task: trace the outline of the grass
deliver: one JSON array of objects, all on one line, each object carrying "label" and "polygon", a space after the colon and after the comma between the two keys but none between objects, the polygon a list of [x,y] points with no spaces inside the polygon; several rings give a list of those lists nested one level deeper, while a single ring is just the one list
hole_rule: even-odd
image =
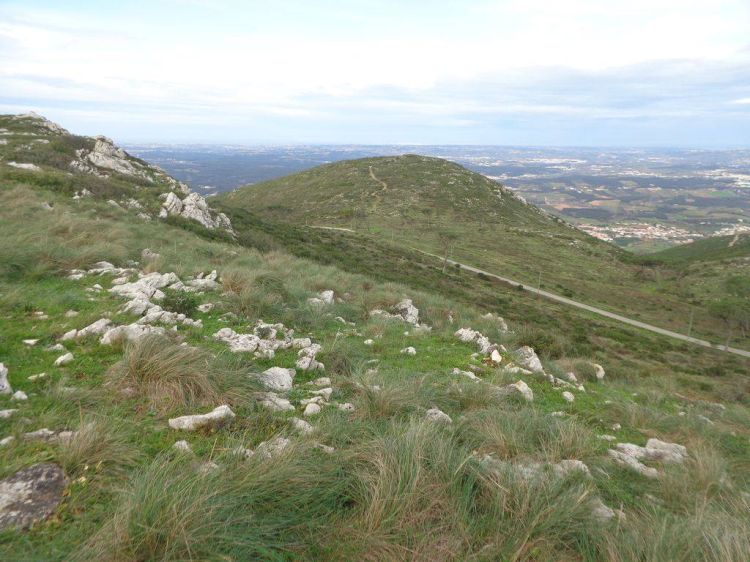
[{"label": "grass", "polygon": [[[728,330],[709,306],[731,268],[748,271],[746,236],[729,249],[729,239],[703,241],[643,259],[586,235],[566,223],[525,203],[491,180],[447,161],[413,155],[394,157],[368,158],[325,165],[303,172],[241,188],[218,197],[216,202],[236,221],[243,219],[243,211],[250,211],[263,221],[296,225],[307,239],[336,235],[367,246],[382,245],[402,251],[410,247],[442,256],[448,251],[450,258],[536,287],[541,280],[542,288],[580,301],[683,333],[689,329],[711,341],[723,343]],[[261,233],[285,244],[278,231],[240,228],[240,240],[252,246]],[[746,334],[733,334],[737,347],[750,344]],[[347,228],[355,232],[321,230],[320,226]],[[338,248],[328,247],[332,260],[339,260]],[[550,254],[556,258],[554,267],[543,267]],[[693,268],[683,267],[684,256],[691,257]],[[724,265],[711,263],[723,258]]]},{"label": "grass", "polygon": [[[236,224],[239,232],[261,233],[275,241],[263,249],[220,240],[177,224],[138,221],[98,199],[75,201],[54,186],[0,179],[0,243],[18,265],[0,270],[0,356],[9,369],[11,386],[30,395],[25,403],[0,397],[0,408],[19,408],[19,413],[0,421],[0,437],[15,435],[16,441],[0,449],[0,479],[36,462],[59,462],[71,478],[63,501],[53,517],[26,532],[0,531],[0,557],[4,560],[566,560],[577,561],[748,560],[747,494],[750,490],[750,411],[746,363],[717,353],[698,351],[526,297],[523,292],[442,267],[418,254],[364,237],[279,225],[247,215]],[[46,351],[63,333],[107,316],[119,325],[135,320],[119,312],[123,301],[107,292],[110,276],[66,279],[65,270],[103,258],[119,265],[139,258],[146,246],[162,257],[148,268],[187,276],[218,269],[225,289],[195,295],[193,317],[202,319],[204,329],[180,326],[165,339],[146,339],[129,347],[101,346],[94,337],[64,343],[76,359],[64,367],[53,367],[57,353]],[[308,419],[315,433],[300,436],[290,422],[316,387],[305,384],[324,374],[298,371],[290,398],[296,412],[271,412],[255,404],[253,374],[272,366],[293,367],[297,351],[280,349],[273,361],[230,352],[210,335],[225,326],[247,334],[261,317],[320,343],[335,402],[355,404],[354,412],[331,407]],[[472,356],[476,349],[452,336],[459,327],[473,327],[509,349],[532,343],[550,372],[574,371],[586,384],[571,405],[539,376],[510,376]],[[690,456],[684,465],[658,466],[662,477],[650,482],[611,463],[602,433],[642,446],[650,436],[686,445]],[[581,459],[590,467],[591,477],[523,480],[514,470],[495,470],[478,462],[475,453],[517,463]],[[204,412],[226,401],[238,417],[220,430],[192,433],[169,430],[165,419],[174,414]],[[420,335],[404,323],[368,317],[370,309],[389,307],[405,297],[412,298],[432,332]],[[534,390],[534,403],[507,400],[489,391],[487,384],[503,385],[521,378]],[[252,448],[277,437],[289,438],[290,446],[274,458],[234,456],[235,447]],[[31,441],[22,436],[41,427],[79,432],[67,442]],[[596,498],[626,514],[622,521],[599,522],[590,511]],[[325,308],[308,307],[306,299],[330,288],[341,301]],[[425,410],[437,406],[454,420],[449,426],[426,423]],[[506,317],[512,333],[503,333],[482,314],[491,311]],[[603,382],[592,381],[590,361],[602,364],[608,374]],[[450,373],[453,367],[476,370],[481,384]],[[186,439],[194,454],[179,454],[171,448],[178,439]],[[407,345],[417,348],[415,357],[398,353]],[[196,305],[211,302],[216,307],[202,314]],[[21,343],[28,337],[40,340],[34,347]],[[31,382],[27,377],[43,372],[48,376]],[[96,282],[106,290],[89,291]]]}]

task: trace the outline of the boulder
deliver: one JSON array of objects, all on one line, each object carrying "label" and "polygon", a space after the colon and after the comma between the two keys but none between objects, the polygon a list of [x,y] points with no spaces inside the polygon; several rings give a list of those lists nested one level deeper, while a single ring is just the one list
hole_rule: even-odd
[{"label": "boulder", "polygon": [[51,463],[39,463],[24,469],[7,478],[0,480],[0,530],[13,529],[27,529],[36,523],[44,520],[54,512],[63,498],[63,493],[67,484],[67,479],[63,471],[58,465]]},{"label": "boulder", "polygon": [[169,419],[168,422],[170,428],[178,430],[194,431],[206,427],[219,427],[236,416],[228,405],[221,405],[209,413],[197,415],[188,415]]}]

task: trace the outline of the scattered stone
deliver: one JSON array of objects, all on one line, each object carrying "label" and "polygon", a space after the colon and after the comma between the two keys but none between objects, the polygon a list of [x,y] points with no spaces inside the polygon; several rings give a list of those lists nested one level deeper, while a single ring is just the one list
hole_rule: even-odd
[{"label": "scattered stone", "polygon": [[331,387],[327,387],[329,388],[325,388],[315,391],[312,392],[313,395],[321,396],[326,401],[330,400],[333,390]]},{"label": "scattered stone", "polygon": [[189,444],[186,440],[179,440],[173,444],[172,448],[180,452],[184,453],[193,454],[193,451]]},{"label": "scattered stone", "polygon": [[487,337],[479,332],[469,328],[461,328],[453,334],[460,340],[465,343],[469,343],[474,342],[478,347],[481,354],[486,355],[490,353],[497,346],[493,346]]},{"label": "scattered stone", "polygon": [[25,339],[21,341],[27,346],[31,347],[35,346],[40,340],[38,339]]},{"label": "scattered stone", "polygon": [[565,391],[561,393],[564,400],[570,403],[574,402],[575,398],[575,397],[572,393],[568,391]]},{"label": "scattered stone", "polygon": [[19,401],[24,401],[28,400],[28,396],[27,395],[24,391],[18,390],[12,395],[12,400]]},{"label": "scattered stone", "polygon": [[339,410],[346,411],[354,411],[356,407],[352,404],[347,402],[348,403],[341,403],[336,405]]},{"label": "scattered stone", "polygon": [[0,446],[6,446],[15,441],[15,437],[13,436],[8,436],[0,440]]},{"label": "scattered stone", "polygon": [[72,353],[69,352],[57,358],[54,363],[54,366],[62,366],[67,364],[73,361],[74,357]]},{"label": "scattered stone", "polygon": [[316,386],[323,387],[327,387],[331,385],[331,381],[329,377],[321,377],[315,380],[308,383],[306,383]]},{"label": "scattered stone", "polygon": [[147,248],[144,248],[141,253],[141,259],[144,261],[154,261],[160,258],[162,255]]},{"label": "scattered stone", "polygon": [[494,366],[500,365],[502,361],[502,357],[497,349],[493,349],[490,355],[490,361]]},{"label": "scattered stone", "polygon": [[415,348],[411,346],[401,349],[400,353],[402,354],[406,354],[412,356],[416,355],[417,352]]},{"label": "scattered stone", "polygon": [[50,463],[39,463],[24,469],[7,478],[0,480],[0,530],[15,528],[20,529],[26,529],[50,516],[55,510],[61,501],[67,483],[67,479],[63,471],[58,465]]},{"label": "scattered stone", "polygon": [[214,303],[206,303],[199,305],[197,308],[198,311],[202,313],[207,313],[211,311],[214,307]]},{"label": "scattered stone", "polygon": [[533,392],[529,386],[523,381],[519,380],[516,382],[508,385],[499,389],[502,395],[518,395],[528,402],[532,402],[534,398]]},{"label": "scattered stone", "polygon": [[12,388],[8,380],[8,368],[2,363],[0,363],[0,395],[12,394]]},{"label": "scattered stone", "polygon": [[413,304],[412,299],[404,299],[397,304],[396,304],[394,308],[397,313],[402,317],[405,322],[416,326],[419,322],[419,311]]},{"label": "scattered stone", "polygon": [[269,459],[285,450],[290,445],[290,440],[281,436],[277,436],[271,440],[260,443],[256,449],[256,453]]},{"label": "scattered stone", "polygon": [[544,370],[540,360],[533,349],[528,346],[524,346],[516,350],[517,361],[521,366],[530,370],[533,372],[541,372]]},{"label": "scattered stone", "polygon": [[291,390],[294,376],[296,375],[295,369],[288,369],[280,367],[271,367],[262,373],[259,378],[262,384],[267,388],[274,391],[286,392]]},{"label": "scattered stone", "polygon": [[481,381],[481,379],[473,373],[469,371],[465,371],[457,368],[455,368],[451,371],[453,375],[463,376],[468,378],[475,382],[477,382]]},{"label": "scattered stone", "polygon": [[296,409],[293,406],[290,401],[277,395],[275,392],[264,392],[262,393],[255,393],[256,398],[262,406],[274,412],[287,411],[292,411]]},{"label": "scattered stone", "polygon": [[290,419],[292,426],[298,431],[303,434],[309,434],[314,432],[314,427],[306,421],[295,417]]},{"label": "scattered stone", "polygon": [[372,339],[368,339],[364,340],[363,344],[367,346],[371,346],[374,344],[374,340]]},{"label": "scattered stone", "polygon": [[439,409],[435,408],[427,409],[425,419],[430,422],[449,424],[453,422],[450,416]]},{"label": "scattered stone", "polygon": [[596,436],[600,439],[605,441],[612,442],[616,440],[617,438],[614,436],[606,434]]},{"label": "scattered stone", "polygon": [[333,454],[336,450],[332,447],[324,444],[318,443],[314,447],[320,449],[324,452],[328,454]]},{"label": "scattered stone", "polygon": [[168,420],[169,427],[173,429],[180,430],[194,431],[206,427],[219,427],[236,416],[227,405],[221,405],[208,414],[194,415],[190,415],[173,418]]},{"label": "scattered stone", "polygon": [[2,409],[4,410],[0,410],[0,419],[9,419],[14,413],[18,411],[18,409]]},{"label": "scattered stone", "polygon": [[650,479],[654,479],[658,477],[658,471],[654,468],[646,466],[633,456],[614,449],[609,449],[608,452],[609,456],[613,458],[614,462],[619,465],[629,469]]},{"label": "scattered stone", "polygon": [[307,403],[303,412],[303,416],[307,417],[315,415],[321,412],[321,406],[314,402]]}]

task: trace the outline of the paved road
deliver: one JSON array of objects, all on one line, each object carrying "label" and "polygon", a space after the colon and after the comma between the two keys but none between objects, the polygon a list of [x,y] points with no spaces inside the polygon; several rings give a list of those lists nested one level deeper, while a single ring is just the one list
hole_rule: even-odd
[{"label": "paved road", "polygon": [[[459,266],[463,269],[488,276],[515,286],[522,285],[525,290],[531,293],[594,313],[627,324],[676,339],[709,348],[723,351],[750,358],[750,351],[735,348],[722,345],[716,345],[707,341],[661,328],[635,320],[598,308],[561,296],[539,289],[534,288],[522,283],[461,263],[448,259],[448,263]],[[444,258],[435,254],[412,248],[421,253],[443,260]]]}]

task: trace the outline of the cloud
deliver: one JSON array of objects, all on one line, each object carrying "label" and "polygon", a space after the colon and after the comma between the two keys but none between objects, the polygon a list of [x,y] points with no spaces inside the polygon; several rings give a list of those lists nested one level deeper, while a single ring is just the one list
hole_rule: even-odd
[{"label": "cloud", "polygon": [[[374,143],[400,134],[428,142],[437,134],[446,139],[454,128],[462,141],[495,137],[501,143],[515,130],[519,139],[529,138],[523,131],[540,131],[551,124],[566,130],[575,122],[617,142],[617,124],[669,123],[673,134],[680,119],[744,120],[750,92],[750,49],[744,31],[750,27],[750,7],[742,0],[681,0],[610,2],[574,0],[562,4],[548,0],[471,1],[460,4],[418,1],[404,5],[390,1],[357,0],[345,4],[324,0],[312,6],[301,1],[281,0],[263,11],[250,2],[170,0],[150,3],[145,13],[107,4],[96,10],[28,8],[11,2],[0,8],[0,106],[33,109],[74,120],[69,126],[147,138],[151,135],[211,135],[236,140],[239,133],[282,142],[313,138],[331,142],[370,138]],[[147,123],[170,124],[172,128],[148,129]]]}]

